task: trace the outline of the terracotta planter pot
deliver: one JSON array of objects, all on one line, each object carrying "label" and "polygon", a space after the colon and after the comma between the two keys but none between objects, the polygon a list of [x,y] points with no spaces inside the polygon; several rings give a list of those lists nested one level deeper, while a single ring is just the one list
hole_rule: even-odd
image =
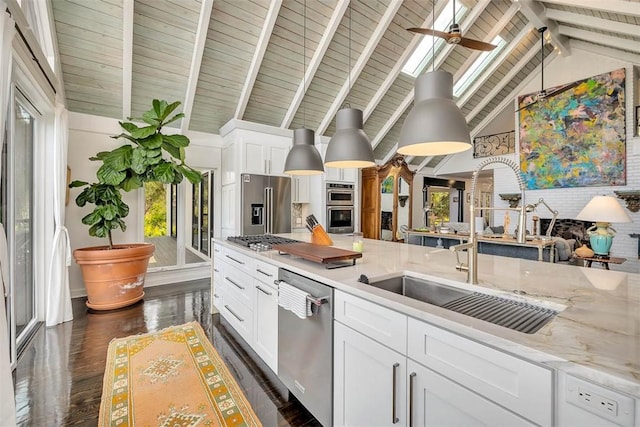
[{"label": "terracotta planter pot", "polygon": [[142,243],[140,244],[114,245],[113,249],[103,246],[81,248],[74,251],[74,257],[81,269],[88,297],[86,304],[89,308],[96,310],[109,310],[124,307],[135,303],[144,297],[143,287],[149,259],[153,255],[155,248],[154,244]]}]

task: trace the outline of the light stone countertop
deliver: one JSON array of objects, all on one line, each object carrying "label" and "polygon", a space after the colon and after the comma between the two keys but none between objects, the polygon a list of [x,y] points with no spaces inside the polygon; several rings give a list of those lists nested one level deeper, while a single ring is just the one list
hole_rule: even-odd
[{"label": "light stone countertop", "polygon": [[[478,276],[480,284],[475,287],[477,291],[495,293],[515,299],[524,298],[528,301],[553,308],[565,308],[550,322],[534,334],[522,333],[357,282],[359,276],[364,273],[369,279],[408,271],[417,277],[436,278],[442,283],[469,288],[466,279],[467,273],[455,270],[456,255],[448,250],[405,244],[365,239],[363,257],[357,260],[355,266],[327,270],[323,265],[287,255],[280,255],[277,251],[255,252],[221,239],[214,239],[219,243],[324,283],[343,291],[366,299],[531,361],[545,364],[640,398],[640,274],[602,270],[598,266],[587,268],[479,254]],[[331,235],[335,247],[351,250],[352,238],[346,235]],[[282,236],[306,242],[310,242],[310,232],[284,234]],[[466,258],[466,253],[460,253],[461,259]],[[526,293],[523,297],[513,291]]]}]

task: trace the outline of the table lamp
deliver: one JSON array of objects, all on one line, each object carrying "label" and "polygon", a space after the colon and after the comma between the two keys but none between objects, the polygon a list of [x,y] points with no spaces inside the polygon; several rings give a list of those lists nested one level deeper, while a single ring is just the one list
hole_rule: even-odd
[{"label": "table lamp", "polygon": [[611,226],[611,223],[627,223],[632,222],[631,218],[614,196],[594,196],[578,215],[575,219],[594,222],[596,224],[586,230],[590,238],[590,245],[596,256],[604,257],[608,257],[612,242],[616,232]]}]

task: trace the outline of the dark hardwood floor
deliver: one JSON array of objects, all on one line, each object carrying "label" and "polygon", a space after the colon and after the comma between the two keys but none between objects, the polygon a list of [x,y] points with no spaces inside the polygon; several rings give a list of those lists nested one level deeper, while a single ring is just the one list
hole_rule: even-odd
[{"label": "dark hardwood floor", "polygon": [[147,288],[144,300],[131,307],[107,312],[91,312],[84,304],[84,298],[73,300],[74,320],[51,328],[40,328],[18,362],[15,374],[16,409],[18,426],[93,426],[97,424],[108,343],[114,338],[155,331],[194,320],[199,322],[236,379],[264,426],[320,426],[317,422],[295,398],[286,399],[286,390],[270,370],[247,346],[218,314],[211,316],[210,311],[209,279],[179,284]]}]

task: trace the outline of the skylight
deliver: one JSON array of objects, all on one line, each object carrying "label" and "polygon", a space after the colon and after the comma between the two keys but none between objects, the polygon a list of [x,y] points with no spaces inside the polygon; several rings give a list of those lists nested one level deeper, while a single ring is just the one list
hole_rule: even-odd
[{"label": "skylight", "polygon": [[[431,52],[433,45],[433,36],[425,34],[423,38],[405,64],[402,70],[405,74],[411,75],[413,78],[417,77],[427,64],[429,64],[434,56]],[[449,0],[441,13],[437,16],[433,27],[437,30],[446,32],[453,21],[453,8],[452,4],[453,0]],[[456,22],[460,22],[461,18],[465,15],[468,9],[462,5],[458,5],[456,13]],[[435,44],[435,51],[438,52],[445,42],[443,39],[436,37]]]},{"label": "skylight", "polygon": [[453,94],[456,98],[460,96],[477,78],[500,52],[505,47],[506,43],[500,36],[496,36],[490,43],[498,46],[491,51],[483,51],[462,76],[455,84],[453,90]]}]

